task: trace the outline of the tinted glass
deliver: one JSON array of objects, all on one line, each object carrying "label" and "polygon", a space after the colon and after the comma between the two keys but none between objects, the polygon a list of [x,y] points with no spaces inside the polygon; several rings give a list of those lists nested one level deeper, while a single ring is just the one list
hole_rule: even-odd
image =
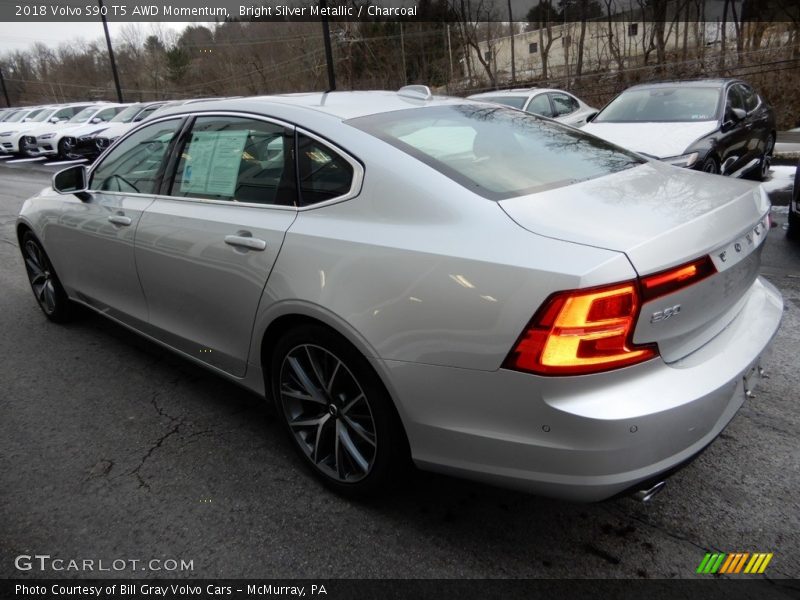
[{"label": "tinted glass", "polygon": [[13,114],[7,119],[6,118],[6,122],[17,122],[23,119],[28,112],[23,110],[24,111],[19,111]]},{"label": "tinted glass", "polygon": [[717,119],[720,92],[719,88],[687,87],[659,87],[630,90],[622,93],[597,115],[593,122],[684,122],[713,120]]},{"label": "tinted glass", "polygon": [[642,160],[633,154],[617,148],[601,140],[559,124],[545,121],[527,113],[506,108],[464,104],[405,110],[354,119],[347,122],[377,137],[415,157],[474,192],[495,200],[531,193],[605,175],[641,164]]},{"label": "tinted glass", "polygon": [[753,111],[758,106],[759,102],[759,98],[755,92],[749,86],[741,85],[738,86],[742,96],[744,102],[745,110],[749,112]]},{"label": "tinted glass", "polygon": [[550,93],[554,108],[556,117],[570,114],[578,110],[579,106],[578,102],[573,98],[565,94],[555,93]]},{"label": "tinted glass", "polygon": [[87,107],[76,114],[67,122],[74,123],[80,123],[85,121],[89,119],[98,109],[97,107]]},{"label": "tinted glass", "polygon": [[259,120],[235,117],[201,117],[196,120],[187,143],[183,148],[170,194],[174,196],[268,204],[295,205],[295,176],[290,149],[293,142],[292,136],[283,126]]},{"label": "tinted glass", "polygon": [[113,118],[117,113],[120,109],[117,107],[112,107],[101,111],[94,116],[98,118],[105,122],[106,122]]},{"label": "tinted glass", "polygon": [[726,111],[736,108],[737,109],[745,110],[744,100],[742,97],[739,86],[732,86],[728,92],[726,104]]},{"label": "tinted glass", "polygon": [[42,122],[46,120],[55,113],[57,109],[47,109],[42,111],[33,118],[32,117],[31,122]]},{"label": "tinted glass", "polygon": [[141,109],[141,104],[136,104],[126,108],[117,114],[110,122],[115,122],[127,123],[131,121],[138,113]]},{"label": "tinted glass", "polygon": [[539,94],[532,99],[526,110],[531,113],[547,117],[552,117],[553,115],[552,109],[547,94]]},{"label": "tinted glass", "polygon": [[298,174],[300,189],[300,204],[305,206],[329,200],[349,193],[352,186],[353,176],[353,168],[350,163],[325,144],[303,134],[298,134],[298,145],[297,152]]},{"label": "tinted glass", "polygon": [[519,109],[522,109],[527,99],[525,96],[485,96],[473,99],[484,102],[489,102],[508,106]]},{"label": "tinted glass", "polygon": [[124,140],[105,157],[93,174],[89,186],[91,190],[118,191],[132,193],[155,193],[165,155],[171,142],[181,123],[181,118],[152,124],[139,130]]}]

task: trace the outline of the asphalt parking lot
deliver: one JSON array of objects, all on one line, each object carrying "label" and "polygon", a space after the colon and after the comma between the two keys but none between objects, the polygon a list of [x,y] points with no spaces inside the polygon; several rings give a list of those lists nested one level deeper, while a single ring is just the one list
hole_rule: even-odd
[{"label": "asphalt parking lot", "polygon": [[[527,578],[552,577],[691,578],[706,552],[774,552],[765,576],[794,594],[798,584],[780,579],[800,577],[800,402],[800,244],[787,242],[784,229],[792,168],[776,167],[768,187],[773,198],[775,223],[765,248],[763,274],[784,293],[785,314],[768,363],[770,375],[718,439],[698,460],[669,480],[665,491],[647,506],[626,497],[594,505],[569,504],[433,475],[419,474],[400,492],[370,505],[346,501],[324,490],[302,467],[279,428],[273,412],[259,398],[180,359],[94,314],[66,326],[49,324],[36,305],[26,280],[14,230],[16,215],[24,199],[46,184],[60,165],[0,162],[0,519],[0,577],[164,576],[210,578],[267,577]],[[20,572],[14,558],[22,554],[45,554],[65,559],[192,561],[192,571],[140,571],[140,567],[110,572]]]}]

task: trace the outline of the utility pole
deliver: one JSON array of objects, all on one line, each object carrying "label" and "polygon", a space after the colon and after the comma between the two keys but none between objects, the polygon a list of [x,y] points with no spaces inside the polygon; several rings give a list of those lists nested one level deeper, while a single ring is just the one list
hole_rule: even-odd
[{"label": "utility pole", "polygon": [[336,88],[335,76],[331,45],[329,25],[327,15],[327,0],[320,0],[320,9],[322,13],[322,23],[324,43],[327,64],[328,84],[328,91],[334,91]]},{"label": "utility pole", "polygon": [[117,94],[118,102],[123,104],[123,97],[116,65],[111,42],[104,9],[103,0],[98,0],[98,4],[100,8],[100,14],[105,34],[110,62],[115,84]]},{"label": "utility pole", "polygon": [[450,27],[449,22],[446,26],[447,42],[449,61],[450,72],[450,76],[449,80],[451,84],[454,75],[453,60],[451,41],[450,31]]},{"label": "utility pole", "polygon": [[509,25],[510,33],[511,55],[511,81],[514,85],[516,81],[515,58],[515,30],[512,13],[511,0],[508,0],[508,7]]},{"label": "utility pole", "polygon": [[407,85],[407,72],[405,52],[404,45],[404,32],[403,23],[401,20],[400,25],[400,31],[401,53],[403,74],[402,76],[403,86]]},{"label": "utility pole", "polygon": [[0,84],[2,85],[2,89],[5,99],[5,101],[8,107],[11,107],[11,105],[6,87],[5,82],[2,71],[2,68],[0,68]]}]

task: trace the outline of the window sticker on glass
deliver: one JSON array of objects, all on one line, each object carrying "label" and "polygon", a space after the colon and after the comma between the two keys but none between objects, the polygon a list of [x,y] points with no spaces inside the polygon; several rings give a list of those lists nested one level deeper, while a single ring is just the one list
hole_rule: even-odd
[{"label": "window sticker on glass", "polygon": [[248,136],[248,130],[243,131],[195,132],[186,152],[186,158],[181,181],[181,193],[211,195],[234,197],[243,152]]}]

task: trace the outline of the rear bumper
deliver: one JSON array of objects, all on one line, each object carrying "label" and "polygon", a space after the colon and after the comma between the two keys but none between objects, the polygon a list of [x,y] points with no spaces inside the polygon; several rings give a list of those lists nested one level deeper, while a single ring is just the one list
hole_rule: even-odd
[{"label": "rear bumper", "polygon": [[491,372],[388,361],[382,363],[399,404],[415,462],[422,468],[444,472],[545,495],[581,501],[595,501],[608,498],[671,469],[699,453],[718,436],[745,401],[744,376],[752,387],[754,373],[779,325],[784,307],[779,291],[759,278],[753,284],[740,314],[711,341],[687,357],[669,365],[658,359],[609,373],[578,377],[544,377],[504,370]]}]

